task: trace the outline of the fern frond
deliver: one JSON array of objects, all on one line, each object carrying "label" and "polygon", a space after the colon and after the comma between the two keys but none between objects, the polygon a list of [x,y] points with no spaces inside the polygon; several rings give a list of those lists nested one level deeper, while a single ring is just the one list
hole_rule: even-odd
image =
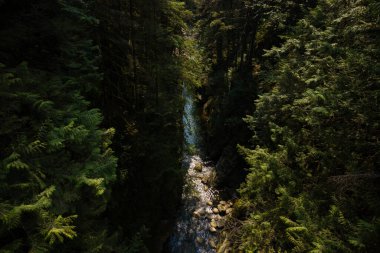
[{"label": "fern frond", "polygon": [[280,216],[280,220],[285,224],[289,226],[295,227],[299,226],[299,224],[284,216]]},{"label": "fern frond", "polygon": [[36,140],[29,144],[25,147],[24,148],[24,152],[29,155],[37,153],[41,153],[46,147],[46,143],[41,142],[40,140]]},{"label": "fern frond", "polygon": [[106,190],[104,186],[104,178],[92,178],[82,177],[81,180],[81,182],[87,185],[95,188],[97,192],[97,195],[102,195],[105,191]]},{"label": "fern frond", "polygon": [[66,217],[62,217],[60,214],[50,225],[44,232],[45,236],[45,238],[49,243],[50,244],[54,244],[56,241],[63,242],[65,238],[70,239],[74,239],[77,235],[78,234],[74,231],[75,227],[72,224],[74,221],[78,216],[74,215]]},{"label": "fern frond", "polygon": [[19,159],[18,159],[16,160],[15,160],[7,164],[6,167],[9,171],[11,169],[24,170],[29,169],[29,165],[23,162]]},{"label": "fern frond", "polygon": [[12,229],[18,227],[21,221],[21,209],[19,206],[15,207],[10,206],[12,205],[5,204],[1,204],[0,207],[0,219],[7,228],[8,229]]}]

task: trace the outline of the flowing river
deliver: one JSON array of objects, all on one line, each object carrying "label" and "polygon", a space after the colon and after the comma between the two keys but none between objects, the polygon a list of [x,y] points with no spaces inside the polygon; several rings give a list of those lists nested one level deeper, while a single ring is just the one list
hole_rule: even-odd
[{"label": "flowing river", "polygon": [[199,129],[199,124],[196,116],[193,94],[184,84],[183,92],[183,96],[185,100],[183,120],[185,145],[184,152],[183,166],[187,171],[182,199],[182,208],[173,234],[169,240],[169,245],[171,253],[207,253],[216,252],[216,248],[219,230],[223,227],[223,219],[219,210],[224,208],[225,212],[229,205],[223,201],[219,202],[218,191],[213,188],[213,180],[215,177],[215,170],[210,161],[205,160],[201,152],[201,147]]}]

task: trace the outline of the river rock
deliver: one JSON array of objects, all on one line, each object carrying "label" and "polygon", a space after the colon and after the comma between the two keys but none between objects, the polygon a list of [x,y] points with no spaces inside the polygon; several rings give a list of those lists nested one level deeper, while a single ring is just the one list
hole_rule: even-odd
[{"label": "river rock", "polygon": [[210,247],[214,249],[218,248],[217,247],[217,245],[214,239],[210,239],[209,242]]},{"label": "river rock", "polygon": [[233,210],[233,208],[229,208],[226,210],[226,214],[231,214]]},{"label": "river rock", "polygon": [[223,219],[219,219],[221,220],[218,220],[215,222],[217,227],[218,228],[222,229],[225,225],[225,220]]},{"label": "river rock", "polygon": [[218,253],[224,253],[228,252],[230,246],[230,242],[226,239],[225,239],[222,244],[219,248],[217,252]]},{"label": "river rock", "polygon": [[227,207],[225,205],[219,204],[217,207],[220,213],[222,213],[222,214],[226,212]]},{"label": "river rock", "polygon": [[201,182],[206,185],[209,183],[209,180],[207,176],[203,176],[201,179]]},{"label": "river rock", "polygon": [[202,172],[203,167],[202,163],[198,162],[197,162],[194,167],[194,170],[200,172]]},{"label": "river rock", "polygon": [[212,206],[213,205],[212,201],[208,201],[207,204],[208,206]]},{"label": "river rock", "polygon": [[219,204],[222,205],[226,205],[228,203],[225,201],[220,201]]},{"label": "river rock", "polygon": [[209,188],[206,184],[203,188],[204,191],[208,191]]},{"label": "river rock", "polygon": [[212,227],[211,226],[209,230],[211,230],[209,231],[214,233],[217,232],[216,228]]},{"label": "river rock", "polygon": [[219,212],[218,208],[214,207],[216,208],[213,208],[212,210],[214,214],[218,214]]},{"label": "river rock", "polygon": [[215,228],[219,225],[217,223],[213,218],[210,223],[210,226]]},{"label": "river rock", "polygon": [[202,208],[199,209],[193,212],[193,217],[197,218],[201,218],[201,215],[202,217],[205,213],[205,210]]},{"label": "river rock", "polygon": [[203,244],[204,240],[203,238],[199,237],[197,237],[196,240],[197,243],[202,244]]}]

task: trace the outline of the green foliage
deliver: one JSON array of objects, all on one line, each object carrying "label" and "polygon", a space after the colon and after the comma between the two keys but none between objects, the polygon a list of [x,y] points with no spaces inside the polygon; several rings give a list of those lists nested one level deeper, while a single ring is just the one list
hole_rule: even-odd
[{"label": "green foliage", "polygon": [[[200,91],[202,96],[203,117],[206,133],[208,137],[206,144],[212,158],[229,161],[220,166],[221,173],[220,182],[238,187],[244,174],[236,168],[242,168],[244,162],[236,150],[236,144],[247,145],[250,135],[242,118],[254,111],[256,107],[251,102],[259,96],[260,70],[267,64],[263,57],[265,50],[280,43],[282,39],[279,35],[303,16],[309,7],[314,5],[314,1],[307,0],[303,1],[247,1],[243,0],[233,1],[198,1],[200,13],[197,27],[199,31],[199,37],[208,66],[208,78]],[[237,178],[232,182],[231,178]]]},{"label": "green foliage", "polygon": [[46,234],[45,239],[49,241],[49,244],[53,244],[57,241],[61,242],[61,244],[64,240],[64,238],[71,239],[72,239],[77,236],[77,234],[74,229],[75,229],[75,226],[71,225],[73,222],[77,217],[77,215],[73,215],[68,217],[63,217],[60,215],[52,221],[47,230],[47,231],[43,233]]},{"label": "green foliage", "polygon": [[378,180],[379,144],[377,140],[379,115],[378,110],[379,93],[378,84],[379,74],[378,51],[379,35],[375,31],[379,24],[379,12],[372,1],[319,1],[318,5],[303,19],[298,22],[284,38],[284,43],[265,52],[266,62],[260,74],[260,96],[255,102],[256,109],[253,116],[247,116],[245,120],[254,134],[252,140],[254,148],[238,147],[249,167],[248,175],[239,190],[241,196],[237,206],[244,218],[240,233],[231,237],[239,250],[265,252],[377,252],[379,239],[378,218],[380,213],[377,207],[379,190]]},{"label": "green foliage", "polygon": [[112,0],[110,1],[98,1],[95,6],[96,14],[100,22],[99,33],[104,70],[104,81],[102,85],[101,104],[108,125],[116,129],[114,148],[118,157],[118,178],[111,195],[111,202],[108,209],[114,227],[120,227],[123,236],[130,239],[129,244],[132,251],[144,252],[144,245],[154,252],[162,234],[162,220],[172,220],[176,215],[181,197],[183,173],[181,169],[181,161],[183,141],[182,125],[181,121],[183,108],[182,91],[183,81],[190,85],[198,85],[202,76],[196,76],[200,69],[198,56],[192,58],[195,49],[192,41],[183,35],[188,29],[187,24],[192,15],[181,0],[146,1]]},{"label": "green foliage", "polygon": [[[44,47],[44,53],[51,56],[60,55],[43,60],[33,55],[44,42],[44,38],[32,38],[33,50],[26,44],[23,56],[7,52],[17,52],[21,37],[8,34],[13,40],[5,41],[0,45],[1,64],[0,75],[0,137],[1,141],[0,146],[0,240],[8,242],[0,247],[1,252],[94,252],[99,243],[105,244],[106,225],[97,221],[106,208],[111,183],[116,179],[115,170],[117,161],[110,147],[113,129],[106,130],[99,128],[103,118],[98,109],[89,109],[89,102],[81,95],[88,94],[98,86],[101,75],[97,66],[98,54],[94,53],[94,44],[85,28],[93,20],[86,5],[69,1],[50,2],[44,1],[24,5],[21,11],[8,2],[2,14],[7,11],[11,20],[16,12],[20,11],[20,19],[13,23],[15,31],[27,37],[29,30],[40,33],[39,29],[45,29],[46,34],[53,42]],[[31,26],[29,19],[41,25]],[[1,35],[7,34],[7,30],[2,28]],[[22,61],[28,58],[28,63]]]},{"label": "green foliage", "polygon": [[[82,186],[93,188],[93,198],[104,195],[108,184],[115,179],[114,170],[116,161],[108,147],[110,134],[99,130],[96,126],[100,124],[101,116],[96,110],[86,111],[86,102],[79,96],[75,90],[71,92],[66,91],[60,95],[52,98],[56,103],[46,111],[34,106],[36,102],[42,100],[42,94],[50,89],[56,91],[65,87],[62,83],[56,81],[36,79],[38,74],[24,73],[23,77],[16,77],[19,72],[26,71],[25,65],[2,75],[2,97],[2,105],[12,105],[8,110],[1,112],[2,120],[7,120],[10,128],[13,124],[13,129],[5,129],[2,135],[12,136],[3,148],[2,172],[0,177],[2,181],[2,211],[1,219],[5,227],[10,231],[20,227],[25,222],[40,228],[42,234],[46,234],[45,238],[50,244],[54,244],[57,240],[62,242],[64,238],[72,239],[76,236],[75,227],[69,224],[74,223],[72,215],[66,218],[59,215],[54,220],[49,222],[51,216],[67,213],[75,213],[87,204],[80,204],[80,198],[88,198],[86,191]],[[24,216],[28,213],[34,213],[38,218],[24,221]],[[28,108],[29,114],[23,116],[23,108]],[[42,80],[49,85],[38,85]],[[11,192],[18,192],[16,199]],[[104,201],[100,199],[98,205]],[[10,121],[13,117],[14,123]],[[35,87],[32,89],[26,87]]]},{"label": "green foliage", "polygon": [[205,75],[208,71],[208,66],[204,63],[205,57],[202,55],[203,51],[200,47],[195,41],[193,37],[195,35],[189,35],[187,39],[184,42],[182,55],[181,60],[181,80],[187,85],[191,87],[200,88],[204,84],[207,79]]}]

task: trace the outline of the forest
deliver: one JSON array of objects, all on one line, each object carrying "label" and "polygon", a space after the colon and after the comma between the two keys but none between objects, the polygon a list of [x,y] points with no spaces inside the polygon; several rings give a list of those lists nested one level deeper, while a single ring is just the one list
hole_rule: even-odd
[{"label": "forest", "polygon": [[88,252],[115,253],[291,253],[378,253],[380,245],[380,1],[374,0],[0,0],[0,253]]}]

